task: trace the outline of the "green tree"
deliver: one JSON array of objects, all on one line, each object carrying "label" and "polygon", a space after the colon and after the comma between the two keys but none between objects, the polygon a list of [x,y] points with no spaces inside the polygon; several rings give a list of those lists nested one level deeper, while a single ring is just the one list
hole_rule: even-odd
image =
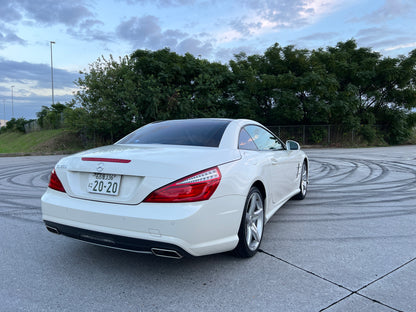
[{"label": "green tree", "polygon": [[40,127],[46,129],[57,129],[62,127],[63,125],[63,113],[67,106],[58,102],[59,103],[53,104],[50,106],[52,107],[42,106],[42,110],[40,112],[36,113],[38,119],[37,120]]},{"label": "green tree", "polygon": [[20,132],[25,133],[25,124],[30,122],[23,118],[21,118],[15,119],[17,118],[12,118],[11,120],[6,123],[6,131],[16,131]]},{"label": "green tree", "polygon": [[[415,71],[416,59],[416,50],[410,53],[408,57],[402,56],[395,58],[382,58],[380,54],[368,48],[358,48],[354,40],[337,43],[336,47],[328,47],[326,51],[318,51],[317,56],[325,66],[327,71],[334,74],[339,84],[336,97],[334,98],[330,122],[344,124],[355,129],[364,129],[368,137],[374,137],[376,133],[370,134],[369,131],[375,127],[357,127],[361,124],[366,125],[385,124],[388,120],[384,117],[390,115],[400,116],[400,120],[405,120],[404,116],[409,113],[410,109],[416,107]],[[403,141],[409,131],[402,131],[407,123],[394,122],[388,122],[391,133],[402,133],[393,137]],[[388,142],[397,143],[392,137],[388,135]]]},{"label": "green tree", "polygon": [[131,59],[127,56],[116,61],[110,56],[109,60],[103,57],[99,58],[96,62],[90,65],[89,72],[80,72],[85,76],[76,80],[76,85],[80,88],[75,97],[75,101],[72,106],[82,107],[85,111],[76,109],[76,115],[82,115],[81,121],[85,124],[80,125],[87,135],[98,137],[104,141],[113,141],[127,133],[133,129],[135,124],[139,122],[136,118],[137,114],[136,100],[140,95],[138,91],[139,86],[131,65]]},{"label": "green tree", "polygon": [[[397,143],[405,141],[413,124],[408,116],[416,104],[415,78],[416,50],[405,56],[394,58],[382,58],[381,54],[370,49],[358,47],[353,39],[330,47],[314,50],[298,49],[293,46],[282,47],[276,43],[262,55],[238,54],[226,65],[197,58],[190,54],[179,55],[166,48],[159,51],[137,50],[132,55],[117,59],[100,57],[76,83],[80,90],[73,101],[63,106],[44,107],[37,115],[42,126],[55,127],[63,116],[65,126],[79,131],[88,136],[103,142],[112,142],[141,125],[158,120],[184,118],[211,117],[250,118],[269,125],[298,124],[336,124],[348,131],[356,130],[370,142],[378,135],[373,125],[384,125],[388,133],[385,138],[388,142]],[[323,134],[315,133],[317,142]]]},{"label": "green tree", "polygon": [[141,125],[158,120],[184,118],[226,116],[227,104],[230,100],[228,89],[231,79],[230,73],[227,66],[196,58],[189,54],[181,56],[167,49],[157,51],[137,50],[129,57],[120,58],[117,62],[112,57],[108,58],[100,57],[76,83],[80,90],[66,113],[66,124],[72,128],[77,127],[81,128],[84,133],[94,138],[98,138],[102,141],[114,141]]},{"label": "green tree", "polygon": [[225,106],[229,98],[227,86],[231,83],[228,67],[218,63],[212,63],[196,58],[187,52],[183,57],[166,48],[155,52],[138,50],[131,55],[134,62],[134,70],[140,82],[140,95],[138,102],[142,119],[147,122],[166,119],[179,118],[211,117],[225,115]]}]

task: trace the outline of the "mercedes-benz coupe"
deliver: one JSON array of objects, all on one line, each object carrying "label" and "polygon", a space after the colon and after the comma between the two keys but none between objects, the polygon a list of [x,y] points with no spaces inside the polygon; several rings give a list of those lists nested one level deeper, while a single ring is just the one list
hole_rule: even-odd
[{"label": "mercedes-benz coupe", "polygon": [[265,225],[280,207],[291,198],[304,199],[307,192],[309,159],[295,141],[282,141],[264,126],[252,120],[212,119],[189,119],[156,122],[143,126],[112,145],[92,149],[63,158],[57,163],[51,175],[49,185],[42,199],[42,216],[48,230],[94,244],[165,257],[178,258],[189,255],[198,256],[229,251],[240,257],[251,257],[257,252],[262,240]]}]

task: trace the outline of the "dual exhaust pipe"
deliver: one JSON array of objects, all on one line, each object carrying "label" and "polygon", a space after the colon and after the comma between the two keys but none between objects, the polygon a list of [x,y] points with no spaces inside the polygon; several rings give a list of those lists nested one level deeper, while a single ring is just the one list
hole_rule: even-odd
[{"label": "dual exhaust pipe", "polygon": [[[178,251],[170,249],[155,248],[151,248],[150,250],[153,255],[160,257],[166,258],[179,259],[183,258],[183,257]],[[57,234],[61,234],[59,230],[57,228],[46,225],[47,230],[52,233]]]}]

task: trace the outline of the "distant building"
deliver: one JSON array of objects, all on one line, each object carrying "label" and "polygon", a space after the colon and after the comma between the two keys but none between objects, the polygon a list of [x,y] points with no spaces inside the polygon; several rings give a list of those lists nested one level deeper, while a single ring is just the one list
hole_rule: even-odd
[{"label": "distant building", "polygon": [[0,119],[0,127],[6,126],[6,124],[8,121],[9,120],[4,120]]}]

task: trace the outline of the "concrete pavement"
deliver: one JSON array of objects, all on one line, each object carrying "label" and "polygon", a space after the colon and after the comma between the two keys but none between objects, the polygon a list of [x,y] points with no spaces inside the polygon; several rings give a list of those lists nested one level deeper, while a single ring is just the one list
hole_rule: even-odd
[{"label": "concrete pavement", "polygon": [[47,232],[41,222],[40,209],[40,197],[45,189],[50,171],[60,156],[0,157],[0,273],[2,286],[0,290],[0,311],[254,311],[416,311],[416,145],[384,148],[306,150],[311,160],[309,194],[304,201],[291,201],[281,208],[266,226],[261,252],[251,259],[241,260],[226,254],[179,260],[170,260],[93,246]]}]

